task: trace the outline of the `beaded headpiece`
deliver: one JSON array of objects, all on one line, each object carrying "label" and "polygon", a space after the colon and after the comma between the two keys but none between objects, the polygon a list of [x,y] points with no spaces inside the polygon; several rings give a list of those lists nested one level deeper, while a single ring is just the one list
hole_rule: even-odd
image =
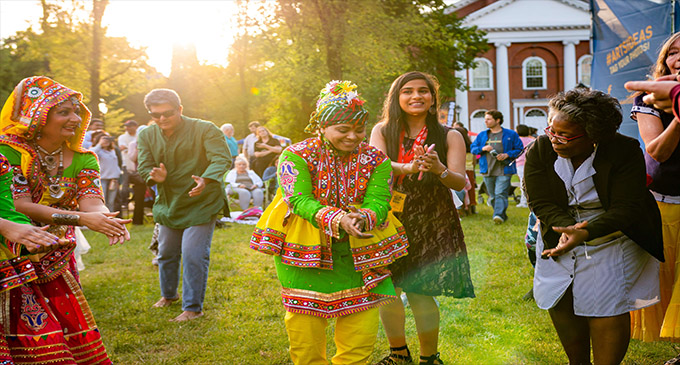
[{"label": "beaded headpiece", "polygon": [[68,100],[80,107],[80,115],[82,122],[76,131],[76,135],[68,140],[69,146],[73,151],[81,148],[84,133],[90,120],[91,114],[82,101],[82,94],[66,87],[44,76],[34,76],[22,80],[15,88],[3,107],[1,119],[0,134],[16,135],[27,140],[33,140],[45,124],[49,110],[53,107]]},{"label": "beaded headpiece", "polygon": [[343,124],[364,125],[368,117],[368,112],[363,108],[364,100],[360,99],[356,91],[357,85],[349,81],[339,81],[335,80],[328,83],[321,91],[316,106],[316,110],[311,114],[309,123],[305,129],[306,133],[314,133],[320,128],[324,128],[332,125]]}]

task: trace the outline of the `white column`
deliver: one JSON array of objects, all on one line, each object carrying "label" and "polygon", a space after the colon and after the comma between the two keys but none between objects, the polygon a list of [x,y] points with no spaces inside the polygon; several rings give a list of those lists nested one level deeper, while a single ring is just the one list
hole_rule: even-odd
[{"label": "white column", "polygon": [[564,87],[565,91],[574,88],[577,84],[576,59],[575,46],[580,41],[566,40],[563,41],[564,49],[563,48],[564,56]]},{"label": "white column", "polygon": [[[459,120],[469,131],[470,127],[469,122],[468,92],[456,89],[455,93],[456,105],[460,107]],[[463,81],[463,85],[467,85],[467,70],[459,70],[455,72],[455,76]]]},{"label": "white column", "polygon": [[510,46],[510,42],[502,43],[499,42],[494,44],[496,48],[496,72],[497,88],[496,92],[497,104],[497,109],[504,115],[504,120],[508,122],[506,125],[510,125],[509,120],[511,116],[510,111],[509,71],[508,56],[507,48]]}]

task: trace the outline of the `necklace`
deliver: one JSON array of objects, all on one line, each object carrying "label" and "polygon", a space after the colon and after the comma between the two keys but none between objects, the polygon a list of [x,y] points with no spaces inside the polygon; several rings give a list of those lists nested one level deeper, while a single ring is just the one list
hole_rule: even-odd
[{"label": "necklace", "polygon": [[[63,150],[61,146],[56,150],[50,154],[36,143],[35,147],[40,151],[37,154],[41,164],[41,168],[46,177],[49,179],[49,184],[48,189],[50,196],[56,199],[60,198],[65,194],[61,188],[60,183],[63,172]],[[57,172],[54,176],[50,176],[49,172],[56,167],[55,154],[58,153],[58,163],[59,163]],[[39,153],[43,151],[47,155],[44,157]],[[47,160],[47,156],[52,158],[51,163]]]},{"label": "necklace", "polygon": [[52,152],[49,152],[39,145],[35,143],[35,147],[40,151],[39,156],[41,152],[45,156],[41,158],[45,165],[48,171],[53,170],[57,165],[56,156],[58,153],[60,157],[63,157],[62,152],[62,146],[61,146]]}]

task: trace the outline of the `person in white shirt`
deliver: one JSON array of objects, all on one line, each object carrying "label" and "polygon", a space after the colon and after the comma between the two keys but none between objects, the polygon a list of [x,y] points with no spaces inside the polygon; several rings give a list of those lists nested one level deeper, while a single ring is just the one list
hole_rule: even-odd
[{"label": "person in white shirt", "polygon": [[136,173],[136,164],[131,161],[128,152],[129,144],[136,141],[137,135],[138,123],[133,120],[128,120],[123,125],[126,132],[118,137],[118,146],[122,155],[122,166],[121,185],[116,204],[118,208],[117,211],[121,207],[127,208],[129,202],[130,190],[130,175]]},{"label": "person in white shirt", "polygon": [[243,145],[243,153],[247,161],[251,164],[254,157],[254,152],[255,144],[258,139],[257,133],[256,135],[257,128],[262,125],[257,121],[253,121],[248,124],[248,127],[251,133],[244,138]]},{"label": "person in white shirt", "polygon": [[101,186],[104,193],[105,203],[110,212],[116,212],[115,202],[118,190],[118,182],[121,172],[118,163],[118,157],[115,152],[114,145],[114,138],[104,132],[96,141],[92,142],[97,144],[92,149],[97,156],[100,167],[100,176]]},{"label": "person in white shirt", "polygon": [[239,205],[243,211],[249,207],[251,197],[253,201],[253,206],[262,208],[264,195],[263,192],[263,182],[259,176],[252,170],[248,169],[248,162],[240,156],[235,158],[234,164],[235,168],[229,171],[226,176],[225,181],[227,185],[227,194],[237,193],[239,197]]}]

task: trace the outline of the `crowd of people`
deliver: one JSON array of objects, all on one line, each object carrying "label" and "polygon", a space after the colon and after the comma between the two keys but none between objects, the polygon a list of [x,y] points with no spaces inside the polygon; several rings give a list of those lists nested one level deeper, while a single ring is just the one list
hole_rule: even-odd
[{"label": "crowd of people", "polygon": [[[325,337],[329,319],[336,319],[334,364],[363,364],[370,359],[381,322],[390,348],[377,365],[410,364],[414,360],[405,336],[406,298],[418,330],[419,364],[444,364],[439,354],[440,312],[436,297],[475,298],[461,216],[475,213],[475,165],[479,166],[495,224],[506,223],[512,176],[517,173],[522,189],[519,207],[530,207],[527,240],[535,270],[531,294],[539,308],[547,310],[570,364],[618,364],[624,359],[631,338],[647,341],[680,341],[680,250],[680,32],[665,41],[653,71],[654,80],[629,82],[625,87],[636,92],[632,114],[644,144],[617,132],[623,119],[619,101],[604,92],[581,87],[558,93],[549,100],[547,126],[540,136],[523,124],[512,130],[503,127],[504,117],[497,109],[485,112],[486,128],[472,140],[464,126],[445,127],[439,119],[439,82],[431,75],[416,71],[402,74],[391,83],[378,123],[368,134],[369,114],[356,84],[348,80],[329,82],[321,91],[305,131],[313,136],[292,145],[256,120],[248,123],[249,135],[237,142],[233,124],[221,125],[184,115],[180,96],[171,89],[152,89],[143,100],[151,120],[146,126],[128,119],[116,141],[101,119],[92,119],[80,93],[41,75],[21,80],[5,103],[0,116],[0,307],[4,308],[0,330],[0,363],[111,363],[80,284],[76,260],[77,226],[105,235],[112,246],[131,240],[126,224],[144,224],[146,197],[153,196],[152,214],[156,229],[160,298],[152,307],[167,307],[181,299],[181,312],[170,321],[182,322],[203,316],[213,233],[220,215],[230,216],[230,195],[238,197],[231,207],[264,209],[249,242],[252,249],[272,256],[280,284],[291,359],[296,364],[327,364]],[[271,199],[266,200],[266,182],[276,176]],[[134,204],[132,219],[126,210],[132,193]]]}]

